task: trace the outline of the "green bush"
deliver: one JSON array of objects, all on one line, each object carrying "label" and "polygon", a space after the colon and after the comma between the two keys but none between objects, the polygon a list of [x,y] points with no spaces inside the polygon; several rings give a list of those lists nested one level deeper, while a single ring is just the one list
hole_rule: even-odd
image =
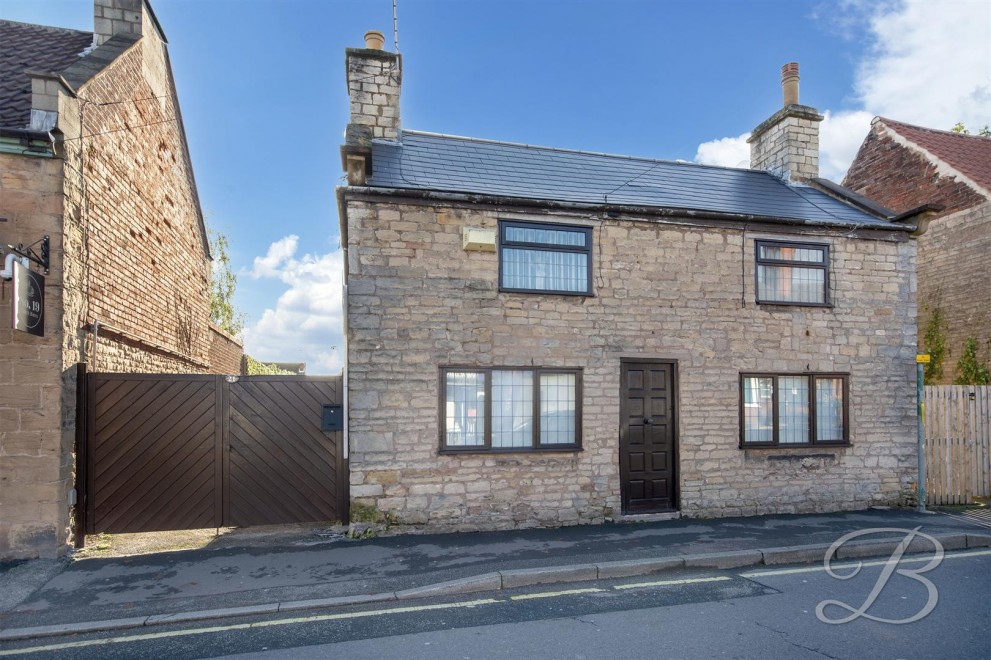
[{"label": "green bush", "polygon": [[961,385],[991,385],[991,374],[987,365],[981,362],[978,357],[978,343],[974,337],[968,337],[965,342],[963,354],[957,364],[958,377],[954,380],[954,384]]},{"label": "green bush", "polygon": [[924,376],[924,384],[929,385],[939,384],[943,377],[943,362],[946,356],[945,331],[945,321],[939,308],[935,308],[932,312],[924,336],[924,346],[930,356],[930,363],[925,365]]}]

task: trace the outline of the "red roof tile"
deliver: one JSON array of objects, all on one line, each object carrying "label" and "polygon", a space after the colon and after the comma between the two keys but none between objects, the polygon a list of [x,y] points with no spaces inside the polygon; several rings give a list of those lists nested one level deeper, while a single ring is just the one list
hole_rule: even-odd
[{"label": "red roof tile", "polygon": [[933,129],[907,124],[881,117],[880,120],[888,127],[906,139],[923,148],[978,184],[987,191],[991,190],[991,138]]},{"label": "red roof tile", "polygon": [[30,70],[58,73],[78,61],[81,52],[93,44],[93,33],[0,20],[0,126],[24,128],[29,124],[31,104],[31,82],[25,71]]}]

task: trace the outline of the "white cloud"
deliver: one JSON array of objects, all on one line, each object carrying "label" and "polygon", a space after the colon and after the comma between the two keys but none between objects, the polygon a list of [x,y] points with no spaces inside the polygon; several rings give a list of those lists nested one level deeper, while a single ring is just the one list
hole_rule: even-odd
[{"label": "white cloud", "polygon": [[[878,115],[901,121],[947,130],[960,120],[975,130],[991,121],[991,5],[982,2],[914,0],[899,2],[860,2],[847,0],[828,16],[828,20],[850,32],[866,31],[871,46],[857,68],[854,92],[858,107],[851,110],[825,111],[820,136],[820,166],[822,176],[838,181],[842,179],[869,129],[870,120]],[[699,146],[696,162],[737,166],[735,149],[743,149],[743,139],[730,137],[705,142]]]},{"label": "white cloud", "polygon": [[825,178],[839,182],[844,176],[869,130],[874,114],[864,111],[850,111],[834,113],[827,110],[820,125],[820,175]]},{"label": "white cloud", "polygon": [[271,244],[266,254],[261,257],[255,257],[250,275],[255,278],[266,277],[278,277],[280,265],[295,254],[299,239],[298,235],[289,235]]},{"label": "white cloud", "polygon": [[909,0],[891,10],[874,10],[869,15],[870,30],[876,39],[870,56],[860,63],[857,75],[857,90],[865,109],[875,114],[935,128],[948,129],[960,120],[970,125],[986,124],[991,114],[991,5],[984,2]]},{"label": "white cloud", "polygon": [[274,309],[266,309],[258,321],[246,327],[244,333],[245,351],[253,357],[263,361],[306,362],[308,374],[333,374],[339,372],[343,364],[342,301],[343,253],[339,250],[322,255],[307,255],[297,258],[298,235],[289,235],[270,245],[266,255],[255,258],[250,275],[255,278],[275,278],[289,287],[278,299]]},{"label": "white cloud", "polygon": [[737,137],[728,137],[714,140],[700,144],[695,157],[695,162],[703,164],[729,167],[748,168],[750,160],[750,146],[746,141],[751,134],[747,132]]}]

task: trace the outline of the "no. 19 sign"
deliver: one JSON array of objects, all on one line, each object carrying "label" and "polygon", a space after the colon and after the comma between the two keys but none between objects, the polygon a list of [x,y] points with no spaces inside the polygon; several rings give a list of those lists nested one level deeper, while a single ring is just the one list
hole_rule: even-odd
[{"label": "no. 19 sign", "polygon": [[14,261],[13,280],[13,328],[22,331],[38,336],[44,336],[44,296],[45,278]]}]

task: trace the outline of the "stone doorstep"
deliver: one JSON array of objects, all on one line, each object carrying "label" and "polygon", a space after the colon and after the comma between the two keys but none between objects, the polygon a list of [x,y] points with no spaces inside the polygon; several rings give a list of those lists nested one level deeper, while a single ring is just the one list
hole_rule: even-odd
[{"label": "stone doorstep", "polygon": [[[816,544],[804,546],[789,546],[757,550],[746,550],[673,556],[664,558],[621,561],[492,572],[400,591],[287,602],[100,621],[81,622],[22,628],[0,629],[0,642],[134,628],[180,622],[238,617],[258,614],[329,608],[372,603],[500,590],[544,584],[565,583],[638,576],[686,568],[734,568],[751,565],[771,565],[789,563],[810,563],[821,560],[831,544]],[[890,555],[901,539],[851,542],[852,550],[837,553],[837,559]],[[932,535],[948,550],[991,547],[991,534],[947,533]],[[933,551],[932,543],[924,539],[914,539],[905,554]]]}]

